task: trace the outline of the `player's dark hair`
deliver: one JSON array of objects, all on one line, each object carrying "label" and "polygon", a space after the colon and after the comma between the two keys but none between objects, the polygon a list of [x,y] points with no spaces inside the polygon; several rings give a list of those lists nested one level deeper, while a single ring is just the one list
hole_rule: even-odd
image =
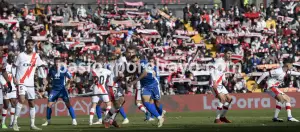
[{"label": "player's dark hair", "polygon": [[56,61],[62,59],[58,57],[55,57],[54,60],[55,63]]},{"label": "player's dark hair", "polygon": [[133,45],[130,45],[125,49],[129,50],[133,50],[137,51],[137,47]]},{"label": "player's dark hair", "polygon": [[229,52],[233,52],[234,51],[230,48],[226,48],[224,51],[225,54]]},{"label": "player's dark hair", "polygon": [[155,60],[154,56],[150,55],[149,57],[148,55],[148,61],[152,60],[150,59]]},{"label": "player's dark hair", "polygon": [[30,36],[25,42],[26,45],[31,42],[34,43],[34,42]]},{"label": "player's dark hair", "polygon": [[14,62],[14,57],[15,57],[14,53],[9,53],[7,59],[8,57],[7,61],[10,65],[11,64]]}]

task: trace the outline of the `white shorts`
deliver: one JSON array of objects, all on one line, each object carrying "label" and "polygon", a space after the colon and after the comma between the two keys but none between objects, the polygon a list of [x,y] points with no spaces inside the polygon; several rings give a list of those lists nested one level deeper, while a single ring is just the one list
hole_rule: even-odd
[{"label": "white shorts", "polygon": [[274,98],[278,95],[280,94],[283,95],[285,94],[277,88],[273,87],[274,88],[268,88],[270,89],[266,90],[266,93],[273,97]]},{"label": "white shorts", "polygon": [[[108,93],[105,87],[98,86],[94,84],[91,86],[93,90],[93,92],[95,95],[96,96],[92,96],[92,102],[94,103],[98,103],[101,98],[101,102],[102,101],[106,103],[110,101]],[[98,94],[107,94],[105,95],[96,95]]]},{"label": "white shorts", "polygon": [[3,93],[1,88],[0,90],[0,105],[4,104],[3,103]]},{"label": "white shorts", "polygon": [[101,102],[102,101],[106,103],[110,101],[110,100],[108,95],[102,95],[98,96],[92,96],[92,103],[98,103],[100,100],[101,98]]},{"label": "white shorts", "polygon": [[140,89],[136,89],[135,98],[136,101],[141,101],[142,100],[141,93],[142,90]]},{"label": "white shorts", "polygon": [[33,100],[31,99],[35,99],[36,95],[35,88],[33,87],[29,87],[22,85],[21,85],[18,87],[19,95],[24,95],[28,98],[27,99]]},{"label": "white shorts", "polygon": [[17,91],[13,91],[9,93],[7,93],[4,95],[4,99],[16,99],[17,97]]},{"label": "white shorts", "polygon": [[214,96],[217,97],[217,95],[222,94],[228,94],[228,92],[226,88],[222,85],[219,85],[217,89],[217,91],[215,91],[213,87],[210,88]]}]

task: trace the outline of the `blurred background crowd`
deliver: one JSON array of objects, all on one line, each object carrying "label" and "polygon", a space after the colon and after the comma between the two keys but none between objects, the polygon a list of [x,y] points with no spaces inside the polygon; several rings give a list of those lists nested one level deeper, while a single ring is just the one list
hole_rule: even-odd
[{"label": "blurred background crowd", "polygon": [[[70,3],[62,5],[18,5],[1,0],[0,5],[0,44],[5,50],[1,54],[7,54],[16,56],[25,49],[25,42],[28,37],[36,41],[35,51],[39,53],[42,59],[49,66],[53,65],[53,57],[61,57],[65,63],[87,64],[93,62],[96,56],[102,54],[107,56],[107,62],[117,61],[124,53],[129,45],[134,45],[139,49],[137,54],[154,53],[159,63],[185,63],[192,61],[200,65],[204,65],[223,55],[224,49],[231,49],[233,52],[231,64],[241,64],[231,69],[231,73],[226,76],[229,81],[225,84],[229,92],[240,93],[251,92],[251,84],[258,76],[248,74],[262,72],[281,66],[285,63],[293,63],[295,71],[300,71],[300,4],[296,2],[283,2],[280,6],[273,3],[266,6],[262,4],[259,6],[249,3],[239,6],[232,5],[229,9],[224,9],[217,4],[213,5],[186,4],[182,9],[182,16],[176,16],[168,8],[168,4],[161,6],[148,6],[142,2],[125,2],[121,4],[77,5]],[[209,88],[209,78],[206,69],[199,69],[197,73],[186,75],[182,69],[171,70],[167,68],[161,74],[161,87],[163,95],[186,94],[210,94]],[[89,71],[80,70],[73,72],[74,80],[69,87],[71,95],[88,92],[90,84],[88,78]],[[285,79],[281,87],[288,91],[299,91],[300,83],[300,77],[292,76]],[[36,85],[39,98],[47,97],[47,92],[40,89],[42,84],[36,81]],[[126,89],[125,93],[129,95],[135,94],[133,89]],[[196,52],[198,48],[201,52]],[[39,76],[37,72],[37,80]]]}]

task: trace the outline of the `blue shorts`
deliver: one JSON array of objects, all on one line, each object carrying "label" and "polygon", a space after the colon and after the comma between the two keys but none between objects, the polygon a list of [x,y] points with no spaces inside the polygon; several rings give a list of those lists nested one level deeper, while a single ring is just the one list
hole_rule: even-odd
[{"label": "blue shorts", "polygon": [[48,102],[55,102],[59,99],[57,98],[63,98],[61,99],[65,102],[69,102],[69,98],[68,93],[66,90],[67,89],[63,89],[61,90],[51,90],[48,100]]},{"label": "blue shorts", "polygon": [[150,94],[151,98],[151,99],[156,100],[160,100],[160,93],[159,84],[152,84],[154,85],[150,85],[143,87],[142,88],[142,96],[145,95],[149,96]]}]

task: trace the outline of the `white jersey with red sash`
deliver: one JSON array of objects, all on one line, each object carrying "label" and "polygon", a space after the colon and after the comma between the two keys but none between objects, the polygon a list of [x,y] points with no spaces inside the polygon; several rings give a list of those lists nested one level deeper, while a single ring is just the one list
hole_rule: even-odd
[{"label": "white jersey with red sash", "polygon": [[121,68],[122,70],[122,66],[124,62],[112,61],[114,62],[112,62],[107,65],[107,69],[108,69],[112,71],[112,74],[111,74],[109,79],[107,85],[109,88],[109,93],[112,101],[118,100],[119,98],[124,96],[123,92],[123,88],[121,88],[121,83],[119,79],[118,80],[118,75],[120,71]]},{"label": "white jersey with red sash", "polygon": [[267,89],[271,88],[272,87],[278,87],[284,80],[284,79],[287,75],[298,76],[300,75],[300,72],[292,71],[288,71],[284,72],[282,68],[279,68],[272,70],[268,72],[264,72],[257,81],[258,84],[264,79],[267,77],[268,77],[266,84],[267,82]]},{"label": "white jersey with red sash", "polygon": [[226,80],[225,74],[227,69],[226,66],[227,68],[225,61],[221,58],[219,59],[217,59],[215,65],[214,64],[215,69],[212,70],[210,74],[211,74],[211,80],[216,83],[218,87],[216,88],[218,89],[214,89],[212,86],[211,89],[212,93],[216,96],[219,94],[228,94],[228,92],[226,88],[224,87],[223,83],[227,81]]},{"label": "white jersey with red sash", "polygon": [[17,72],[16,73],[16,80],[19,85],[22,85],[28,87],[34,87],[34,75],[37,67],[44,65],[38,54],[37,53],[33,53],[30,55],[24,52],[23,52],[18,55],[18,56],[15,63],[14,64],[16,67]]},{"label": "white jersey with red sash", "polygon": [[[91,77],[98,77],[99,82],[95,82],[95,84],[91,86],[93,93],[94,94],[96,95],[91,98],[93,103],[97,103],[99,101],[100,97],[103,102],[108,102],[110,101],[109,97],[108,93],[109,94],[106,88],[107,78],[113,73],[109,70],[104,68],[95,68],[97,69],[92,69],[90,76]],[[97,95],[98,94],[104,94],[102,95]]]},{"label": "white jersey with red sash", "polygon": [[284,93],[277,88],[283,83],[284,79],[287,75],[291,75],[298,76],[300,75],[300,72],[290,71],[284,72],[282,68],[282,67],[275,69],[268,72],[264,72],[257,81],[257,84],[260,84],[262,80],[263,80],[267,77],[268,77],[266,83],[266,88],[268,89],[265,91],[273,97],[275,97],[279,94],[283,94]]},{"label": "white jersey with red sash", "polygon": [[91,72],[91,76],[98,77],[99,81],[94,84],[98,87],[93,88],[94,95],[95,94],[108,94],[108,93],[105,87],[106,87],[106,84],[108,76],[110,76],[112,72],[110,70],[102,68],[96,68],[98,69],[93,69]]},{"label": "white jersey with red sash", "polygon": [[231,63],[230,61],[226,61],[222,58],[219,58],[215,60],[215,62],[218,66],[220,70],[224,72],[229,72],[233,70],[228,67]]}]

